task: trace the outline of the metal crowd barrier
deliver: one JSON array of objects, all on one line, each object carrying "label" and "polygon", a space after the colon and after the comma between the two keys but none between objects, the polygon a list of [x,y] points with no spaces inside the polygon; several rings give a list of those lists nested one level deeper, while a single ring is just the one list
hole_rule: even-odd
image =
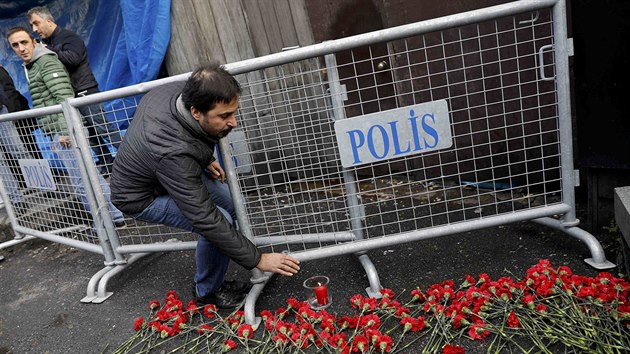
[{"label": "metal crowd barrier", "polygon": [[[225,65],[244,87],[238,114],[240,128],[220,141],[220,156],[237,210],[239,230],[265,251],[288,252],[303,261],[354,253],[368,275],[368,295],[378,296],[381,285],[378,275],[365,250],[522,221],[532,221],[558,229],[584,242],[593,256],[584,261],[598,269],[612,268],[596,238],[576,226],[574,190],[579,177],[573,168],[568,60],[573,48],[567,36],[564,0],[540,0],[515,2],[350,37]],[[16,231],[104,254],[106,267],[91,279],[85,302],[101,302],[111,294],[106,292],[107,281],[136,258],[151,252],[195,249],[195,235],[159,225],[149,225],[126,219],[126,227],[116,227],[109,215],[97,167],[76,108],[129,98],[105,113],[129,121],[138,96],[167,81],[185,80],[189,74],[179,76],[65,101],[63,110],[73,130],[73,137],[89,189],[92,217],[63,225],[62,231],[27,226],[20,214],[14,218]],[[256,323],[255,304],[270,275],[253,269],[253,287],[244,306],[248,323]],[[97,227],[98,241],[83,235],[92,221]],[[18,117],[43,115],[36,109]],[[83,211],[66,207],[65,211],[83,215]],[[65,230],[79,225],[81,230]]]}]

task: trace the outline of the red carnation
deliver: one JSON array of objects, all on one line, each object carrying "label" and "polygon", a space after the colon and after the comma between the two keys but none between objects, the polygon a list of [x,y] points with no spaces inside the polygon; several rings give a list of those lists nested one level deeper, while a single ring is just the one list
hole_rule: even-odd
[{"label": "red carnation", "polygon": [[253,336],[253,327],[249,324],[243,324],[238,327],[237,333],[240,338],[247,339],[251,339]]},{"label": "red carnation", "polygon": [[227,352],[231,350],[236,348],[237,346],[237,344],[232,340],[226,340],[224,343],[223,348],[223,352]]},{"label": "red carnation", "polygon": [[272,311],[266,310],[262,310],[260,314],[263,320],[263,321],[267,321],[267,319],[273,319],[276,317],[270,312]]},{"label": "red carnation", "polygon": [[193,313],[195,314],[199,312],[199,309],[195,301],[196,300],[190,300],[187,305],[186,310],[188,312]]},{"label": "red carnation", "polygon": [[464,348],[460,346],[456,345],[448,344],[443,347],[443,354],[464,354]]},{"label": "red carnation", "polygon": [[213,327],[205,323],[198,327],[197,331],[200,335],[204,333],[209,332],[213,330]]},{"label": "red carnation", "polygon": [[338,323],[342,330],[346,328],[355,328],[358,324],[358,317],[355,315],[354,317],[350,317],[346,315],[343,315],[338,321]]},{"label": "red carnation", "polygon": [[211,318],[213,318],[215,315],[217,311],[217,307],[213,304],[209,304],[204,306],[203,313],[206,317]]},{"label": "red carnation", "polygon": [[468,332],[469,336],[474,340],[480,340],[485,338],[490,335],[489,331],[485,330],[485,323],[481,322],[471,325],[471,326]]},{"label": "red carnation", "polygon": [[164,324],[160,326],[160,336],[163,340],[164,339],[168,337],[172,337],[173,336],[175,332],[174,332],[173,328],[170,327]]},{"label": "red carnation", "polygon": [[411,291],[412,298],[413,296],[412,300],[424,301],[425,299],[425,297],[421,290],[418,288],[417,288]]},{"label": "red carnation", "polygon": [[160,308],[160,304],[158,300],[153,300],[149,301],[149,309],[154,310],[152,309]]},{"label": "red carnation", "polygon": [[383,295],[384,298],[388,298],[392,299],[396,296],[395,295],[393,291],[393,290],[386,288],[380,290],[380,294]]},{"label": "red carnation", "polygon": [[426,324],[424,319],[423,317],[419,317],[418,319],[411,317],[404,317],[400,322],[403,326],[405,332],[409,331],[416,332],[423,330]]},{"label": "red carnation", "polygon": [[359,294],[356,294],[350,298],[350,302],[354,308],[359,308],[363,300],[363,296]]},{"label": "red carnation", "polygon": [[507,322],[508,327],[513,328],[519,328],[521,327],[520,322],[518,318],[514,312],[511,312],[508,317]]},{"label": "red carnation", "polygon": [[393,342],[391,337],[387,335],[381,335],[377,340],[376,345],[378,349],[379,349],[381,353],[390,352],[391,348],[391,346]]},{"label": "red carnation", "polygon": [[330,345],[334,348],[340,348],[344,346],[347,342],[346,335],[345,333],[339,333],[333,335],[329,338],[327,340]]},{"label": "red carnation", "polygon": [[143,318],[144,317],[139,317],[135,320],[134,325],[134,330],[137,331],[138,331],[144,327],[142,326],[146,323],[145,322]]},{"label": "red carnation", "polygon": [[368,351],[369,342],[368,341],[367,337],[363,335],[358,335],[354,338],[352,346],[352,352],[359,352],[364,353]]}]

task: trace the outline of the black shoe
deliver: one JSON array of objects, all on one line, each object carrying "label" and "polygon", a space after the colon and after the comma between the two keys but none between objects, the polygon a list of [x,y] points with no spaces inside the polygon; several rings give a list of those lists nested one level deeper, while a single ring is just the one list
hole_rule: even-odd
[{"label": "black shoe", "polygon": [[119,220],[121,221],[115,221],[114,223],[117,228],[122,228],[127,226],[126,222],[123,220]]},{"label": "black shoe", "polygon": [[[248,293],[251,288],[252,288],[253,284],[249,282],[245,282],[234,280],[224,280],[224,281],[220,288],[224,288],[225,290],[237,293],[244,293],[242,294]],[[196,290],[196,285],[193,280],[191,288],[193,297],[197,297]]]},{"label": "black shoe", "polygon": [[230,310],[238,308],[242,306],[246,296],[246,293],[229,291],[222,286],[214,292],[205,296],[201,297],[196,297],[196,301],[198,308],[210,304],[214,304],[217,308],[222,309],[230,309]]},{"label": "black shoe", "polygon": [[245,282],[234,280],[224,280],[222,287],[226,289],[227,290],[235,292],[246,293],[252,288],[253,284],[249,282]]}]

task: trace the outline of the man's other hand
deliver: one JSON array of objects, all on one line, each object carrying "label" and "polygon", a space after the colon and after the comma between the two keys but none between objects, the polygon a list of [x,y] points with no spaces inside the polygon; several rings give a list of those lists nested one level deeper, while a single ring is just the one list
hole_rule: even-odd
[{"label": "man's other hand", "polygon": [[219,179],[223,184],[225,180],[225,173],[218,161],[215,160],[207,166],[207,170],[211,173],[211,178],[214,179]]},{"label": "man's other hand", "polygon": [[71,147],[71,140],[70,136],[61,136],[60,135],[59,140],[60,145],[66,148]]},{"label": "man's other hand", "polygon": [[286,276],[291,276],[297,273],[300,269],[298,260],[286,254],[278,253],[263,253],[259,262],[257,268],[265,272],[271,272],[279,274]]}]

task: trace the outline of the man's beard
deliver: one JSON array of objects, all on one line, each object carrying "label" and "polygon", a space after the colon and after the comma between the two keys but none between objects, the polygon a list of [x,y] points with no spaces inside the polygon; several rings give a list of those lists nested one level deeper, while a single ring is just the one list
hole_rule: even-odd
[{"label": "man's beard", "polygon": [[224,137],[228,135],[232,130],[234,128],[228,127],[230,128],[225,129],[220,132],[219,131],[218,137],[219,139]]}]

